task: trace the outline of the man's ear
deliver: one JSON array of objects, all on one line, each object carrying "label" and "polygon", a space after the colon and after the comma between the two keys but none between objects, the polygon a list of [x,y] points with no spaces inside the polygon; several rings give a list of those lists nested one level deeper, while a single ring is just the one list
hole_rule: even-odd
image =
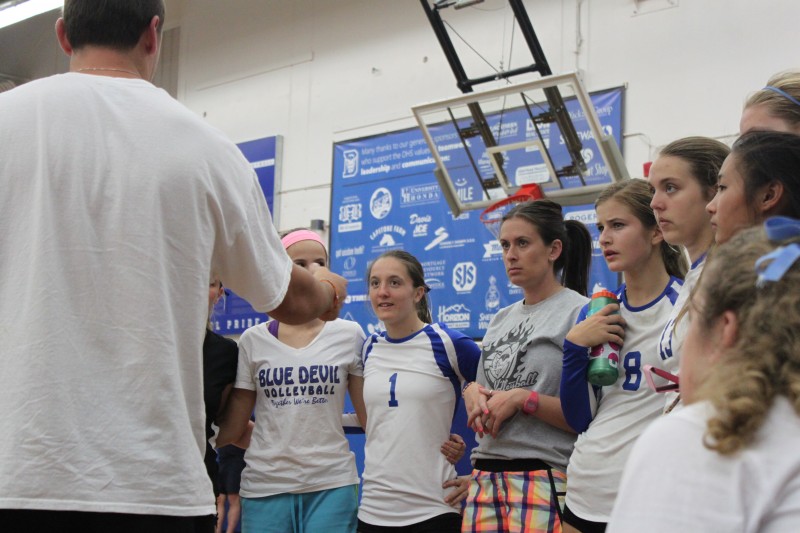
[{"label": "man's ear", "polygon": [[72,56],[73,50],[71,45],[67,37],[63,18],[59,18],[56,23],[55,28],[57,39],[61,48],[67,56]]},{"label": "man's ear", "polygon": [[158,52],[160,34],[158,28],[160,23],[160,19],[158,16],[154,16],[151,20],[146,31],[144,33],[142,37],[145,51],[149,54],[153,54]]}]

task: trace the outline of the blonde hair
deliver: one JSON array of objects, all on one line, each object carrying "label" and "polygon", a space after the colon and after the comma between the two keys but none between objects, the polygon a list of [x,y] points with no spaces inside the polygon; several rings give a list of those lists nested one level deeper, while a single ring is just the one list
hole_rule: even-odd
[{"label": "blonde hair", "polygon": [[794,127],[800,125],[800,106],[792,100],[768,87],[781,90],[796,100],[800,100],[800,71],[785,71],[773,75],[767,82],[766,87],[759,90],[750,95],[744,104],[745,109],[758,105],[764,105],[770,115],[781,120]]},{"label": "blonde hair", "polygon": [[734,454],[751,443],[777,396],[787,397],[800,417],[800,308],[800,262],[794,264],[779,281],[769,283],[762,287],[756,287],[757,276],[754,266],[758,259],[779,246],[767,240],[762,227],[743,230],[726,243],[718,247],[706,266],[705,274],[697,287],[697,293],[702,296],[702,306],[692,306],[693,320],[699,320],[700,327],[709,327],[727,311],[733,311],[737,317],[738,335],[734,345],[723,354],[722,358],[697,391],[697,398],[711,401],[716,409],[713,417],[708,421],[705,446],[724,455]]}]

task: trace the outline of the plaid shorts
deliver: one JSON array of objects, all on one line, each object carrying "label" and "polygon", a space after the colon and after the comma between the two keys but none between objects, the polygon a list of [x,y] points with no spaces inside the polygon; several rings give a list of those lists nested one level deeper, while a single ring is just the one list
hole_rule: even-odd
[{"label": "plaid shorts", "polygon": [[566,474],[558,470],[547,470],[492,472],[473,470],[467,498],[465,504],[462,533],[493,533],[518,532],[527,533],[562,532],[560,512],[562,505],[559,495],[566,493]]}]

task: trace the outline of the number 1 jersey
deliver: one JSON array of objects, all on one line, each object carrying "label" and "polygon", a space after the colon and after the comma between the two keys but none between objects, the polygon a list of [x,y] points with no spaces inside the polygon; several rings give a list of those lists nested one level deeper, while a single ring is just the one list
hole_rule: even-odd
[{"label": "number 1 jersey", "polygon": [[445,513],[458,511],[444,502],[445,494],[451,490],[441,488],[444,481],[456,477],[455,469],[440,452],[440,447],[448,438],[462,383],[474,380],[481,351],[472,339],[441,324],[430,324],[410,336],[400,339],[389,338],[385,333],[367,338],[362,351],[364,366],[364,398],[367,410],[367,420],[363,490],[359,518],[370,525],[389,526],[410,525]]}]

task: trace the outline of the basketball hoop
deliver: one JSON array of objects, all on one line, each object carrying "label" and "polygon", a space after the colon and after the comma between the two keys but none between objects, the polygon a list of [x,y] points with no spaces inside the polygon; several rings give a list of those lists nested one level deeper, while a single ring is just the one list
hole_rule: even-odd
[{"label": "basketball hoop", "polygon": [[503,218],[512,208],[519,204],[544,198],[544,194],[538,184],[533,183],[522,186],[516,193],[493,204],[480,213],[479,219],[485,226],[487,230],[493,234],[495,238],[499,238],[499,233]]}]

